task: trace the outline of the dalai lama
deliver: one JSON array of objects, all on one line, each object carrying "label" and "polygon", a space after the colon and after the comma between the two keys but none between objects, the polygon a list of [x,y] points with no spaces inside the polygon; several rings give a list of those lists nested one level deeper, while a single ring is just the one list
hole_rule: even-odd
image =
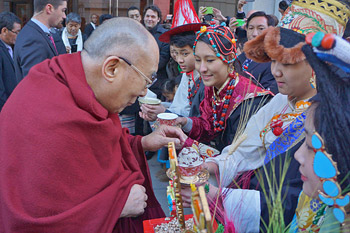
[{"label": "dalai lama", "polygon": [[125,107],[134,103],[138,96],[145,96],[148,87],[152,82],[152,73],[157,72],[159,56],[158,47],[152,35],[140,24],[134,20],[126,18],[114,18],[98,27],[86,42],[84,50],[80,53],[62,55],[35,65],[17,87],[5,105],[0,115],[0,232],[86,232],[92,233],[117,232],[143,232],[142,220],[162,217],[164,214],[153,193],[148,166],[144,154],[145,149],[154,151],[174,140],[179,146],[186,140],[180,129],[162,127],[150,135],[143,137],[129,135],[128,130],[122,128],[118,115]]}]

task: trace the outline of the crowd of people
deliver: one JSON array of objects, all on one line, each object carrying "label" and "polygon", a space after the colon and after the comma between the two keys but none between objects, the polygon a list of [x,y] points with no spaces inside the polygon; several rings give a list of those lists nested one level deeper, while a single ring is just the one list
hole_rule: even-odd
[{"label": "crowd of people", "polygon": [[[224,16],[219,9],[202,6],[196,13],[190,0],[176,1],[172,24],[169,30],[169,17],[163,22],[162,11],[155,5],[146,6],[142,12],[137,6],[129,6],[126,17],[92,14],[89,23],[82,28],[82,17],[74,12],[67,14],[67,0],[34,0],[34,15],[23,27],[19,18],[11,12],[0,12],[0,232],[143,232],[143,220],[165,217],[164,213],[154,194],[147,160],[158,151],[163,162],[168,159],[165,147],[170,142],[174,142],[178,150],[202,143],[221,151],[219,155],[205,159],[203,166],[214,178],[204,184],[209,203],[218,214],[217,220],[223,224],[234,226],[225,232],[297,232],[350,232],[350,159],[348,155],[350,127],[350,3],[346,0],[315,0],[312,5],[300,0],[282,0],[279,4],[281,19],[258,9],[244,13],[245,0],[238,0],[236,16]],[[152,126],[159,113],[177,113],[176,126]],[[181,192],[184,207],[190,207],[192,192],[190,186],[183,186]],[[139,104],[137,98],[149,96],[159,99],[161,104]],[[280,199],[276,201],[276,192]]]}]

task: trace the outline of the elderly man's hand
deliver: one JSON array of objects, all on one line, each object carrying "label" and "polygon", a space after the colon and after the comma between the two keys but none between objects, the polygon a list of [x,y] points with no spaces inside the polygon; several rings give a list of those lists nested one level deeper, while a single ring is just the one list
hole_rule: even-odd
[{"label": "elderly man's hand", "polygon": [[166,109],[162,104],[156,105],[142,104],[141,107],[142,112],[140,112],[140,117],[144,119],[145,120],[150,121],[154,121],[157,119],[157,115],[160,113],[164,113]]},{"label": "elderly man's hand", "polygon": [[169,142],[174,142],[176,147],[180,149],[186,141],[187,137],[180,128],[171,126],[161,125],[155,131],[148,135],[143,137],[141,141],[144,150],[147,151],[155,151],[165,146],[167,146]]},{"label": "elderly man's hand", "polygon": [[131,189],[127,200],[122,211],[120,218],[125,217],[136,217],[143,214],[145,209],[147,206],[147,202],[148,197],[146,193],[146,189],[142,186],[137,184],[134,184]]}]

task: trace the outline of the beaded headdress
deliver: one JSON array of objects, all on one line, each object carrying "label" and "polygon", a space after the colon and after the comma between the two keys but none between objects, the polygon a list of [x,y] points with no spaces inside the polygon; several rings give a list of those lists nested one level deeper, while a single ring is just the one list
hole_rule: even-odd
[{"label": "beaded headdress", "polygon": [[[200,31],[197,32],[196,39],[193,48],[194,52],[197,44],[198,40],[201,36],[206,35],[217,57],[221,59],[224,62],[228,64],[233,63],[236,59],[237,57],[236,42],[235,38],[233,34],[228,27],[224,26],[202,26],[200,30]],[[230,55],[234,55],[232,59],[230,59],[226,58]],[[223,39],[224,40],[231,42],[229,43],[224,43]]]},{"label": "beaded headdress", "polygon": [[247,57],[257,62],[268,62],[272,60],[276,60],[284,64],[294,64],[305,59],[305,57],[301,50],[302,47],[305,43],[304,35],[314,32],[321,31],[325,33],[331,33],[339,35],[342,35],[350,14],[349,7],[347,4],[340,1],[332,0],[295,0],[285,12],[280,22],[279,27],[266,29],[261,35],[250,41],[246,42],[244,49]]}]

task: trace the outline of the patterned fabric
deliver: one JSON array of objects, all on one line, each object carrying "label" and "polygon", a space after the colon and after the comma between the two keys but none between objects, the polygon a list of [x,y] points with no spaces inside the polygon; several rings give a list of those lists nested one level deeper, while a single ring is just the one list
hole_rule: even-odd
[{"label": "patterned fabric", "polygon": [[338,23],[336,19],[328,15],[321,13],[318,11],[297,5],[294,2],[285,12],[278,26],[285,28],[294,30],[299,32],[302,34],[306,35],[312,32],[316,32],[321,31],[325,33],[330,33],[340,35],[344,34],[345,27],[341,24]]},{"label": "patterned fabric", "polygon": [[293,122],[284,130],[283,134],[274,141],[267,150],[265,159],[264,163],[266,164],[271,160],[278,155],[283,153],[303,139],[305,135],[303,134],[304,132],[304,121],[306,117],[306,113],[304,112],[296,118],[294,122]]},{"label": "patterned fabric", "polygon": [[326,211],[328,207],[318,199],[314,199],[308,196],[303,192],[301,192],[298,202],[298,206],[297,206],[295,218],[290,229],[290,232],[320,232],[320,227],[324,221]]}]

